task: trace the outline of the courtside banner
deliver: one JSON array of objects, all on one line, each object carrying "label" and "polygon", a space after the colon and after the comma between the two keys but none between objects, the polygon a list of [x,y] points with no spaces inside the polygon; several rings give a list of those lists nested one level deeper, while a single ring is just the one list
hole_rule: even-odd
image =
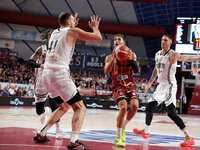
[{"label": "courtside banner", "polygon": [[87,68],[102,69],[103,69],[103,68],[105,64],[105,57],[103,56],[94,56],[88,55],[87,58]]},{"label": "courtside banner", "polygon": [[79,67],[84,68],[85,66],[85,55],[74,55],[73,54],[72,59],[70,62],[70,66],[73,67]]}]

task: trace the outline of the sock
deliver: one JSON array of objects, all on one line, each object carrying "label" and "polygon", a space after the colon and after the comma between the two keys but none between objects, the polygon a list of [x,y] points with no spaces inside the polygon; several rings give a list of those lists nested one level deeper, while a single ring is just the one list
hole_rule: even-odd
[{"label": "sock", "polygon": [[123,128],[125,128],[127,124],[128,124],[130,120],[125,119],[123,126]]},{"label": "sock", "polygon": [[56,127],[56,131],[60,131],[61,130],[60,127],[60,122],[56,122],[55,125]]},{"label": "sock", "polygon": [[46,132],[52,127],[48,125],[46,125],[43,129],[39,131],[39,133],[42,137],[45,136]]},{"label": "sock", "polygon": [[77,131],[72,131],[71,134],[70,141],[73,143],[77,142],[75,141],[79,139],[79,132]]},{"label": "sock", "polygon": [[117,137],[121,137],[122,128],[117,128]]},{"label": "sock", "polygon": [[185,136],[187,136],[191,137],[191,136],[187,129],[184,129],[182,130]]},{"label": "sock", "polygon": [[151,126],[146,125],[144,129],[144,131],[146,134],[149,133],[149,127]]}]

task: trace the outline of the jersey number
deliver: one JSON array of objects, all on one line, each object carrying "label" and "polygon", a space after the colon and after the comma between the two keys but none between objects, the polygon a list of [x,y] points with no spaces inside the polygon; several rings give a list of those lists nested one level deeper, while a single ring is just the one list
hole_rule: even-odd
[{"label": "jersey number", "polygon": [[52,52],[52,49],[54,52],[58,41],[58,40],[54,41],[51,41],[50,45],[48,49],[48,52]]}]

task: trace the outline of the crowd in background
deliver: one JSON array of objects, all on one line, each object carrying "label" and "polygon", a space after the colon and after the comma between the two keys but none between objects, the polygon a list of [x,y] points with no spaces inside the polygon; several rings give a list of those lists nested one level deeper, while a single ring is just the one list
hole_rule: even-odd
[{"label": "crowd in background", "polygon": [[[23,58],[19,58],[8,56],[4,57],[0,57],[0,81],[3,83],[27,84],[31,84],[34,85],[35,83],[36,76],[34,70],[34,69],[27,67],[25,62]],[[71,73],[72,79],[75,83],[78,89],[83,89],[100,90],[111,91],[112,84],[112,80],[110,76],[105,76],[103,72],[93,71],[83,71],[71,70]],[[29,97],[33,97],[34,95],[34,90],[33,88],[21,87],[15,87],[17,86],[11,84],[11,86],[7,85],[2,89],[1,85],[0,88],[0,96],[16,96]],[[147,85],[148,81],[146,78],[136,77],[134,77],[134,82],[136,86],[136,92],[142,92]],[[150,90],[152,93],[157,85],[156,81]]]}]

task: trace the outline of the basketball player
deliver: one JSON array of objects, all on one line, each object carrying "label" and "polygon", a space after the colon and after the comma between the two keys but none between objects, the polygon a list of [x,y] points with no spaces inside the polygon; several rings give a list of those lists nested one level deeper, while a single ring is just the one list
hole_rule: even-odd
[{"label": "basketball player", "polygon": [[153,116],[153,112],[157,106],[163,102],[165,103],[167,113],[170,119],[174,121],[177,126],[182,130],[185,135],[185,141],[180,144],[182,146],[190,146],[195,144],[194,139],[192,138],[185,125],[181,118],[176,114],[176,98],[177,86],[176,77],[175,79],[177,61],[185,61],[187,62],[196,61],[200,60],[200,56],[192,56],[182,55],[178,53],[171,49],[170,49],[173,39],[171,35],[166,34],[162,36],[161,42],[161,46],[162,50],[158,51],[155,55],[155,62],[156,64],[151,77],[149,81],[147,86],[144,91],[146,93],[149,89],[156,78],[157,76],[158,78],[157,80],[159,84],[153,94],[153,99],[152,101],[148,103],[148,105],[146,109],[146,125],[144,129],[143,130],[139,130],[135,128],[133,130],[134,133],[138,135],[142,135],[144,139],[149,137],[149,128],[151,124]]},{"label": "basketball player", "polygon": [[[115,139],[113,145],[121,147],[125,147],[125,143],[123,142],[127,139],[126,138],[125,128],[127,124],[134,116],[137,111],[138,107],[138,97],[136,93],[133,78],[133,72],[136,73],[138,72],[138,67],[136,61],[136,57],[135,53],[130,50],[128,60],[123,62],[120,62],[116,59],[114,50],[113,49],[113,54],[107,56],[105,60],[105,74],[108,75],[111,71],[112,73],[112,91],[114,99],[119,108],[119,112],[117,118],[117,136]],[[123,35],[121,34],[116,34],[113,39],[114,41],[114,47],[116,47],[120,45],[125,45],[125,39]],[[128,104],[130,108],[127,112]]]},{"label": "basketball player", "polygon": [[[46,54],[48,47],[48,45],[40,45],[42,46],[38,47],[34,54],[32,55],[28,61],[28,65],[33,68],[35,68],[36,75],[35,94],[36,112],[39,116],[40,114],[40,120],[42,124],[44,124],[47,118],[47,115],[49,111],[49,107],[44,107],[45,102],[47,98],[48,97],[51,110],[54,111],[59,107],[57,103],[52,99],[48,96],[48,92],[46,88],[42,79],[42,74],[44,66],[43,65],[45,61]],[[56,138],[61,138],[62,136],[62,132],[60,128],[60,124],[58,119],[58,122],[55,123],[56,127]],[[48,41],[50,37],[51,33],[49,30],[47,33],[42,35],[42,39],[48,42]]]},{"label": "basketball player", "polygon": [[71,59],[74,52],[74,48],[76,40],[79,39],[85,41],[99,41],[103,39],[99,30],[99,25],[101,18],[98,18],[98,16],[91,16],[91,21],[88,22],[89,27],[94,31],[92,32],[86,32],[79,28],[75,27],[78,22],[70,13],[64,12],[59,15],[58,19],[60,27],[59,29],[54,30],[49,41],[49,46],[45,61],[43,73],[42,78],[44,79],[44,83],[49,93],[51,98],[54,98],[59,105],[59,108],[53,112],[53,113],[45,127],[33,138],[35,142],[40,142],[44,143],[49,141],[45,135],[48,130],[58,120],[68,111],[71,105],[74,112],[72,120],[72,131],[69,144],[67,146],[68,150],[78,149],[82,149],[89,150],[86,146],[79,141],[79,135],[83,122],[86,110],[86,107],[81,99],[80,94],[77,90],[75,85],[72,80],[70,76],[69,65]]}]

